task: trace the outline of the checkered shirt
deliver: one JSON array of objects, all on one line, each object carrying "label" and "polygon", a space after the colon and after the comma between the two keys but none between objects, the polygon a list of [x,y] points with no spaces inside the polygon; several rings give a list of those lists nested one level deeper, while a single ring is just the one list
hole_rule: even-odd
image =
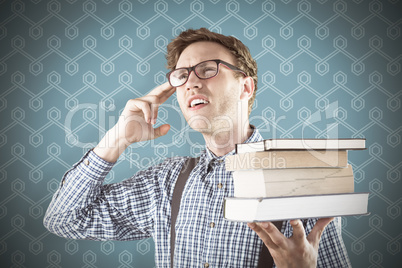
[{"label": "checkered shirt", "polygon": [[[119,183],[103,184],[105,177],[114,165],[105,161],[90,151],[65,174],[59,188],[54,195],[44,218],[44,224],[49,231],[63,237],[75,239],[106,240],[117,240],[124,241],[141,239],[152,237],[155,243],[155,259],[156,267],[170,267],[170,234],[171,202],[175,183],[187,157],[175,157],[167,159],[162,163],[139,172],[130,178]],[[225,197],[233,196],[234,192],[232,173],[225,170],[224,157],[217,157],[207,149],[202,154],[198,163],[189,176],[182,195],[180,209],[176,223],[176,237],[174,267],[257,267],[259,253],[263,244],[257,235],[244,223],[223,220],[223,202]],[[350,262],[341,235],[341,218],[337,218],[326,227],[319,245],[318,267],[351,267]],[[284,221],[281,232],[287,237],[292,236],[292,229],[288,221]],[[262,140],[261,136],[256,129],[247,142],[254,142]],[[306,235],[310,232],[317,219],[309,219],[306,228]]]}]

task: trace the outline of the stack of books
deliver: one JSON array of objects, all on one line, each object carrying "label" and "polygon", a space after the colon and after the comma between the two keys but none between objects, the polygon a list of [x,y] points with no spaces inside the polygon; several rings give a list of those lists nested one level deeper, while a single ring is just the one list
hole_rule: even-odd
[{"label": "stack of books", "polygon": [[316,218],[368,214],[368,193],[354,193],[354,179],[352,166],[348,162],[348,150],[365,150],[365,139],[268,139],[260,142],[236,145],[236,154],[226,158],[226,170],[233,171],[234,187],[234,196],[225,198],[224,207],[224,218],[229,220],[249,222],[256,221],[272,221],[293,219]]}]

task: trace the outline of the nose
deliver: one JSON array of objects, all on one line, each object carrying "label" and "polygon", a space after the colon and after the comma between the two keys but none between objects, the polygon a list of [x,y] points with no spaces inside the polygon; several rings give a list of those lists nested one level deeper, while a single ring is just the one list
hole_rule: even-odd
[{"label": "nose", "polygon": [[199,79],[195,73],[195,70],[192,70],[189,75],[188,79],[185,85],[186,89],[186,90],[190,90],[194,88],[202,88],[201,79]]}]

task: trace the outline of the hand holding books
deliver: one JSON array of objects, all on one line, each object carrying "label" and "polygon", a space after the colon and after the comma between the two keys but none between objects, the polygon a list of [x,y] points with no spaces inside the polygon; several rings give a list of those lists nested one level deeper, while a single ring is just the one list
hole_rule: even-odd
[{"label": "hand holding books", "polygon": [[315,267],[317,263],[317,255],[319,243],[324,229],[334,218],[320,218],[317,222],[307,237],[306,237],[304,228],[300,220],[291,220],[290,223],[293,229],[293,236],[287,239],[271,222],[266,222],[258,224],[256,223],[249,223],[248,226],[255,231],[267,247],[277,267]]},{"label": "hand holding books", "polygon": [[[365,139],[333,139],[329,140],[315,139],[302,140],[298,139],[285,139],[275,140],[271,139],[251,144],[240,144],[236,146],[237,154],[226,158],[226,170],[233,171],[234,187],[234,197],[225,197],[224,208],[224,218],[234,221],[243,221],[248,222],[248,226],[257,233],[268,249],[277,267],[316,267],[318,254],[318,246],[323,232],[327,225],[332,221],[334,216],[348,215],[367,214],[368,193],[354,193],[354,180],[352,166],[347,163],[347,150],[365,149]],[[288,238],[281,233],[281,229],[274,226],[273,221],[280,224],[282,220],[288,220],[293,229],[293,235]],[[312,221],[314,225],[307,237],[300,219],[320,218]]]}]

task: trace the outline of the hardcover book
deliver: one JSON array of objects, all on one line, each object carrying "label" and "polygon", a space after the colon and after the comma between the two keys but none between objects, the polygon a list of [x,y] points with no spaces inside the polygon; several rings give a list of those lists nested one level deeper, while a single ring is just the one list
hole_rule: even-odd
[{"label": "hardcover book", "polygon": [[305,195],[324,194],[347,193],[354,192],[354,180],[352,166],[348,164],[346,168],[305,168],[283,169],[266,169],[244,170],[233,171],[234,187],[234,197],[269,197],[286,196]]},{"label": "hardcover book", "polygon": [[334,167],[347,167],[347,150],[321,150],[317,151],[297,150],[279,150],[277,151],[272,151],[254,152],[244,153],[227,156],[225,160],[226,170],[231,171],[249,169],[268,169],[289,168]]},{"label": "hardcover book", "polygon": [[225,198],[224,205],[224,218],[233,221],[247,222],[264,221],[273,221],[295,219],[333,217],[340,216],[363,215],[368,214],[368,193],[347,193],[343,194],[314,195],[298,196],[289,196],[266,198],[239,198],[231,197]]},{"label": "hardcover book", "polygon": [[258,152],[262,151],[277,150],[360,150],[366,148],[365,139],[359,139],[354,139],[269,139],[258,142],[241,144],[236,144],[236,153]]}]

